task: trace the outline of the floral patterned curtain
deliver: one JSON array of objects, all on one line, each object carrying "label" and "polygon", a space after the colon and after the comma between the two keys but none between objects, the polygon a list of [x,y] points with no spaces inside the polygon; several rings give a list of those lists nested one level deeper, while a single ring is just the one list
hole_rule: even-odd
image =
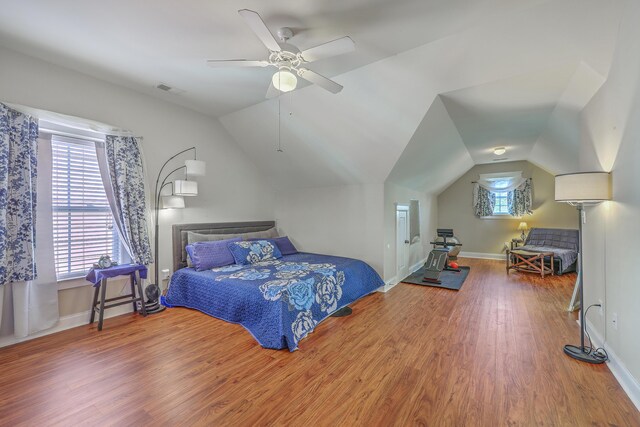
[{"label": "floral patterned curtain", "polygon": [[134,262],[146,265],[152,263],[152,257],[147,222],[147,212],[142,157],[138,142],[135,137],[107,136],[104,144],[97,144],[96,149],[104,185],[114,218],[116,224],[125,245]]},{"label": "floral patterned curtain", "polygon": [[473,200],[474,212],[476,216],[480,217],[489,216],[493,215],[496,197],[494,193],[484,188],[476,183],[474,187],[474,196]]},{"label": "floral patterned curtain", "polygon": [[37,155],[38,124],[37,119],[14,110],[0,103],[0,285],[21,281],[34,280],[37,276],[34,254],[35,243]]},{"label": "floral patterned curtain", "polygon": [[530,177],[512,191],[508,192],[507,199],[509,214],[513,216],[517,216],[532,215],[532,181]]}]

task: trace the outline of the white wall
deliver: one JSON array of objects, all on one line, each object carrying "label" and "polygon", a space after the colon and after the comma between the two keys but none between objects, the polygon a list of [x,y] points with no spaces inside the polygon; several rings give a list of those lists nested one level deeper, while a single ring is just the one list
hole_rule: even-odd
[{"label": "white wall", "polygon": [[276,220],[281,235],[289,235],[298,250],[343,256],[360,259],[368,263],[387,281],[396,276],[396,232],[395,209],[396,204],[409,205],[410,200],[420,200],[421,241],[411,245],[408,263],[412,265],[423,260],[431,238],[435,235],[436,221],[436,197],[392,184],[392,183],[380,184],[338,186],[288,190],[277,192]]},{"label": "white wall", "polygon": [[[98,121],[129,130],[144,137],[143,145],[148,177],[154,177],[165,160],[177,151],[196,145],[199,158],[207,162],[207,176],[200,179],[199,196],[187,199],[187,209],[161,212],[160,268],[171,268],[171,240],[170,227],[172,223],[260,220],[269,220],[274,218],[274,194],[255,166],[234,142],[217,119],[115,85],[0,47],[0,101],[18,104]],[[60,292],[60,308],[62,316],[88,310],[91,302],[91,289],[84,287]]]},{"label": "white wall", "polygon": [[382,211],[383,201],[383,184],[373,184],[371,185],[356,185],[294,189],[277,192],[276,219],[280,235],[288,235],[299,250],[303,251],[361,259],[369,264],[382,276],[383,272],[383,215]]},{"label": "white wall", "polygon": [[[613,352],[635,379],[637,385],[640,381],[640,340],[637,335],[640,322],[640,287],[636,268],[640,251],[637,243],[640,237],[640,28],[640,3],[633,0],[626,0],[617,47],[612,66],[606,82],[581,114],[581,170],[612,170],[613,190],[613,200],[594,208],[588,208],[584,242],[585,301],[588,305],[602,300],[605,307],[603,318],[593,309],[588,318]],[[618,317],[618,328],[614,328],[611,320],[615,312]]]},{"label": "white wall", "polygon": [[384,277],[385,283],[395,278],[397,282],[405,277],[396,277],[397,271],[396,246],[396,205],[409,205],[410,200],[418,200],[420,205],[420,241],[410,245],[409,252],[408,266],[410,267],[423,260],[430,249],[429,243],[435,235],[437,222],[437,200],[436,196],[413,190],[388,182],[384,186]]}]

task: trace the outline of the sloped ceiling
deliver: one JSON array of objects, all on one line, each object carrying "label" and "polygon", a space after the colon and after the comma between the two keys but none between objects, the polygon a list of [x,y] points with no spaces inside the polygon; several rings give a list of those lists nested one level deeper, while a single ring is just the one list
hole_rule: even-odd
[{"label": "sloped ceiling", "polygon": [[[476,163],[492,161],[490,149],[500,144],[509,147],[509,160],[527,159],[552,172],[574,168],[577,114],[606,78],[616,39],[620,3],[595,0],[449,0],[350,0],[317,2],[248,0],[240,4],[231,0],[178,2],[159,0],[151,3],[120,0],[93,2],[74,0],[17,2],[0,0],[0,44],[217,117],[255,164],[280,189],[383,182],[389,180],[420,191],[437,192]],[[346,88],[336,96],[313,86],[305,86],[276,100],[263,100],[270,72],[258,69],[214,70],[205,65],[206,58],[262,58],[267,52],[237,14],[239,8],[257,9],[273,32],[284,25],[294,28],[292,43],[303,49],[347,34],[356,41],[357,52],[313,64],[313,69],[333,78]],[[153,88],[160,81],[186,91],[179,95],[165,94]]]},{"label": "sloped ceiling", "polygon": [[[552,172],[558,169],[554,151],[571,152],[565,156],[573,160],[577,153],[554,131],[554,138],[543,137],[552,118],[562,125],[574,125],[564,121],[561,100],[577,112],[595,92],[606,75],[615,43],[618,13],[616,8],[593,1],[549,2],[504,16],[489,18],[471,28],[337,76],[336,81],[346,86],[341,94],[333,96],[316,87],[307,87],[276,100],[266,101],[220,118],[223,125],[278,188],[323,186],[391,181],[419,191],[437,192],[468,170],[473,164],[492,161],[491,149],[497,145],[510,147],[510,160],[528,159],[538,144],[555,146],[550,154],[538,149],[535,163]],[[463,144],[459,145],[455,138],[438,139],[438,132],[425,131],[434,125],[428,114],[448,115]],[[439,95],[446,110],[433,105]],[[284,152],[275,151],[279,139]],[[451,156],[433,155],[451,152]]]},{"label": "sloped ceiling", "polygon": [[[207,59],[265,59],[268,52],[237,13],[238,9],[248,8],[259,12],[274,35],[280,27],[286,26],[295,30],[291,43],[302,49],[314,46],[345,35],[351,36],[357,42],[357,51],[349,55],[314,63],[311,69],[331,77],[438,39],[469,27],[489,17],[505,15],[514,10],[522,10],[545,0],[337,0],[315,1],[283,0],[190,0],[186,2],[171,0],[136,1],[126,0],[90,1],[82,0],[0,0],[0,44],[55,63],[183,105],[214,116],[222,115],[263,101],[273,69],[213,69],[205,65]],[[179,95],[165,94],[154,88],[161,81],[186,92]]]}]

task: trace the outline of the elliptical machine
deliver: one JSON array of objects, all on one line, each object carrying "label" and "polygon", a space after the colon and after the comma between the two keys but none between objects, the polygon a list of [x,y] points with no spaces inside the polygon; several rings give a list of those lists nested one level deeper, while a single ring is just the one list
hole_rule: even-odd
[{"label": "elliptical machine", "polygon": [[[460,272],[460,268],[451,267],[449,263],[450,254],[453,249],[462,246],[455,237],[452,229],[437,229],[437,236],[443,239],[429,242],[434,246],[425,263],[425,272],[422,281],[430,283],[441,284],[440,275],[444,270],[458,272]],[[452,241],[447,239],[455,240]],[[455,258],[455,256],[450,257]]]}]

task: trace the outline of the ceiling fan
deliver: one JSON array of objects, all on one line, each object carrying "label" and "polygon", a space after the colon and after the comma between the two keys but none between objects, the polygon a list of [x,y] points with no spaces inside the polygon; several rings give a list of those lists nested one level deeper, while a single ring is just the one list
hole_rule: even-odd
[{"label": "ceiling fan", "polygon": [[247,9],[243,9],[238,12],[256,35],[269,50],[269,57],[265,60],[208,60],[208,65],[215,67],[264,67],[273,66],[277,69],[272,78],[266,97],[271,98],[277,96],[282,92],[288,92],[296,88],[298,76],[335,94],[342,90],[343,86],[305,67],[307,63],[353,51],[355,47],[353,40],[347,36],[307,49],[302,51],[287,42],[293,35],[293,31],[286,27],[279,29],[277,34],[281,42],[278,42],[269,30],[257,12]]}]

